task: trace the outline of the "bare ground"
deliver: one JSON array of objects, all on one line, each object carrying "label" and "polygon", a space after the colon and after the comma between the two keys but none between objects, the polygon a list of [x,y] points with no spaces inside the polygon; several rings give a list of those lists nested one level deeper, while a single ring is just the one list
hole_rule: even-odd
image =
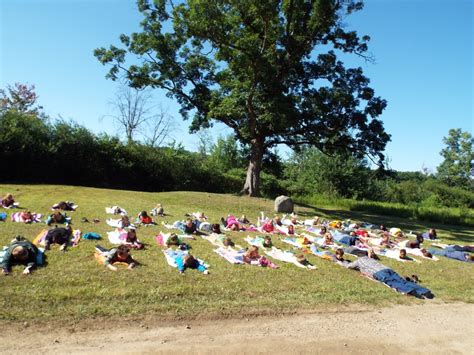
[{"label": "bare ground", "polygon": [[373,310],[356,307],[350,307],[340,311],[331,310],[277,317],[272,316],[236,319],[177,321],[166,321],[149,318],[122,321],[99,319],[61,325],[52,323],[42,324],[0,323],[1,353],[128,353],[132,354],[155,353],[246,353],[250,354],[259,353],[375,353],[379,354],[412,353],[435,353],[474,354],[474,304],[447,304],[430,301],[422,305],[408,306],[396,306]]}]

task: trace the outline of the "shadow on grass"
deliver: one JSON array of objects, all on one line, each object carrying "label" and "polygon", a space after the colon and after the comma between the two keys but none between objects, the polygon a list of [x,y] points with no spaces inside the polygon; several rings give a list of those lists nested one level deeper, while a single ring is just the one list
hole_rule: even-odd
[{"label": "shadow on grass", "polygon": [[302,203],[297,203],[296,206],[310,209],[310,211],[302,211],[298,213],[300,216],[311,217],[316,216],[321,216],[325,218],[343,219],[350,219],[372,223],[378,225],[384,224],[387,228],[396,227],[406,231],[423,232],[430,228],[434,228],[444,231],[446,235],[442,239],[451,239],[471,244],[474,243],[474,234],[472,228],[465,226],[459,226],[415,220],[393,216],[380,215],[368,212],[344,210],[335,208],[320,208]]}]

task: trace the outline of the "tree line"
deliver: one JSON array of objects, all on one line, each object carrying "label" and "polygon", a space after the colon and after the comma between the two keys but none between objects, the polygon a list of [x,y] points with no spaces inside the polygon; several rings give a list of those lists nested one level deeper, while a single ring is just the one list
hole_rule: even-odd
[{"label": "tree line", "polygon": [[[246,166],[250,152],[248,148],[235,141],[232,136],[222,137],[215,142],[203,140],[197,153],[188,151],[179,144],[173,143],[162,147],[136,142],[122,142],[119,138],[105,134],[96,134],[72,121],[53,121],[43,118],[36,112],[26,112],[10,109],[0,113],[0,165],[2,182],[19,183],[43,183],[76,185],[148,191],[190,190],[223,193],[238,193],[246,177]],[[368,161],[349,154],[327,155],[311,147],[304,147],[284,161],[278,153],[270,151],[263,157],[262,190],[264,196],[272,198],[283,193],[294,197],[320,195],[335,198],[392,202],[438,207],[461,207],[474,208],[474,195],[469,171],[458,172],[460,163],[451,157],[449,143],[442,153],[452,158],[443,161],[436,174],[425,174],[421,172],[402,172],[370,169]],[[465,160],[472,151],[472,138],[457,130],[452,130],[446,141],[465,135],[471,143],[463,142],[468,151],[458,151],[457,156]]]}]

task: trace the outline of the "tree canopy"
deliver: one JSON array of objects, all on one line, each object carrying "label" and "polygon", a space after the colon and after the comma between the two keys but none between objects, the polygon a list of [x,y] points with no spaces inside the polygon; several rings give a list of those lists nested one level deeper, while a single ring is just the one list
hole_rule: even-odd
[{"label": "tree canopy", "polygon": [[474,167],[473,136],[468,132],[464,132],[460,129],[450,129],[448,136],[443,138],[443,143],[447,146],[439,154],[445,159],[437,168],[439,178],[451,186],[470,187],[472,188],[473,182],[471,175],[471,171]]},{"label": "tree canopy", "polygon": [[[131,86],[137,88],[149,87],[163,89],[180,104],[183,118],[193,117],[190,127],[192,132],[211,126],[215,120],[231,128],[236,139],[250,147],[250,159],[243,191],[252,196],[259,195],[260,172],[263,154],[275,145],[286,144],[292,147],[311,145],[326,153],[349,151],[357,157],[367,155],[382,164],[384,159],[383,151],[390,138],[378,118],[386,106],[386,101],[375,94],[361,68],[347,68],[338,57],[338,53],[349,53],[369,59],[367,42],[370,38],[345,29],[343,20],[348,15],[363,8],[362,2],[342,0],[218,0],[190,0],[177,4],[164,0],[138,0],[138,8],[144,17],[141,32],[119,36],[123,47],[97,48],[94,53],[101,63],[112,65],[106,77],[115,80],[123,73]],[[127,61],[127,52],[135,56],[134,65]]]}]

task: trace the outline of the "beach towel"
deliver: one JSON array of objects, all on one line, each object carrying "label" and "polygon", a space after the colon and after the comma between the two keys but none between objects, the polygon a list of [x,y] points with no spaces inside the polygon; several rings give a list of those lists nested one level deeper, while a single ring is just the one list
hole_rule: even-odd
[{"label": "beach towel", "polygon": [[127,213],[126,210],[118,206],[114,206],[110,207],[105,207],[105,209],[106,213],[111,214],[119,214],[123,216],[128,214]]},{"label": "beach towel", "polygon": [[[179,256],[183,256],[189,253],[187,252],[189,251],[184,251],[179,249],[175,250],[169,248],[165,250],[163,250],[167,263],[172,267],[177,268],[178,266],[176,263],[176,258]],[[195,257],[196,260],[206,268],[206,269],[210,267],[210,265],[206,263],[202,260],[198,258]]]},{"label": "beach towel", "polygon": [[52,210],[61,209],[65,211],[75,211],[78,207],[78,205],[73,202],[67,201],[62,201],[62,202],[54,204],[52,207]]},{"label": "beach towel", "polygon": [[[109,255],[109,251],[107,250],[98,246],[95,250],[96,250],[94,254],[95,259],[97,260],[100,265],[105,265],[105,262],[107,258]],[[114,261],[113,266],[119,267],[128,268],[129,264],[128,264],[124,262],[115,262]]]},{"label": "beach towel", "polygon": [[13,204],[9,206],[4,206],[0,201],[0,207],[7,209],[19,208],[19,204],[18,202],[14,202]]},{"label": "beach towel", "polygon": [[[32,243],[36,246],[43,246],[45,245],[45,241],[46,235],[47,235],[49,230],[45,229],[42,229],[33,240]],[[78,229],[76,229],[72,231],[72,235],[70,241],[70,243],[73,247],[78,245],[79,242],[81,238],[81,231]]]},{"label": "beach towel", "polygon": [[37,213],[33,213],[32,216],[31,220],[26,220],[22,217],[21,212],[16,212],[11,215],[11,220],[12,222],[25,223],[37,223],[41,222],[41,220],[42,214]]},{"label": "beach towel", "polygon": [[328,251],[326,250],[319,250],[315,245],[311,245],[310,249],[311,251],[314,255],[326,260],[333,261],[334,261],[334,255]]},{"label": "beach towel", "polygon": [[296,265],[298,267],[306,269],[312,270],[316,269],[316,266],[310,265],[304,265],[297,261],[296,255],[290,251],[283,251],[275,247],[271,247],[273,248],[269,251],[265,250],[264,252],[269,256],[273,258],[278,260]]},{"label": "beach towel", "polygon": [[111,244],[122,244],[124,240],[126,240],[128,232],[126,230],[119,228],[116,229],[116,230],[109,232],[107,232],[108,238]]},{"label": "beach towel", "polygon": [[219,247],[230,248],[230,249],[239,250],[243,248],[234,244],[234,247],[224,245],[224,241],[226,237],[224,234],[220,234],[212,233],[209,235],[201,235],[202,239],[204,239],[208,241],[212,244]]},{"label": "beach towel", "polygon": [[254,237],[256,238],[250,238],[252,237],[248,236],[244,239],[248,244],[261,248],[265,249],[266,248],[264,245],[264,238],[260,236]]},{"label": "beach towel", "polygon": [[311,242],[308,238],[303,236],[304,237],[286,237],[282,239],[282,241],[293,246],[294,246],[299,249],[306,247],[308,247]]},{"label": "beach towel", "polygon": [[413,262],[420,263],[422,262],[414,258],[405,259],[401,259],[399,256],[400,250],[398,249],[379,249],[381,250],[374,249],[375,253],[378,255],[384,256],[402,262]]},{"label": "beach towel", "polygon": [[432,258],[426,257],[425,257],[421,251],[421,249],[415,248],[405,248],[407,247],[403,248],[406,250],[407,254],[415,255],[416,256],[421,257],[424,259],[436,261],[439,261],[439,258],[434,255],[432,255]]},{"label": "beach towel", "polygon": [[[155,239],[159,246],[165,246],[168,239],[173,233],[164,233],[160,232],[159,234],[155,236]],[[195,240],[195,238],[191,235],[183,234],[179,234],[181,235],[178,235],[177,234],[180,245],[183,241],[183,239],[188,239]]]},{"label": "beach towel", "polygon": [[243,257],[244,253],[245,255],[245,250],[238,250],[240,251],[233,250],[223,247],[219,247],[218,249],[214,249],[215,254],[216,253],[232,264],[244,264]]}]

